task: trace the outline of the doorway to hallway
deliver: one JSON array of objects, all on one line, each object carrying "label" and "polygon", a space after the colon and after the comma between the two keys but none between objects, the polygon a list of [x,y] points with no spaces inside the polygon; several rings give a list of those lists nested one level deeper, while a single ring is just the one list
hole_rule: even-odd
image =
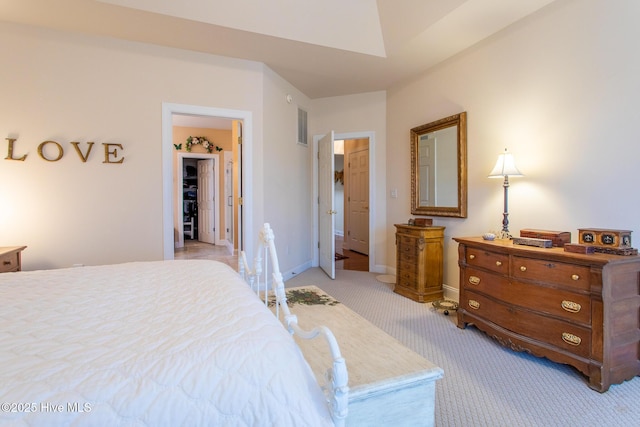
[{"label": "doorway to hallway", "polygon": [[335,139],[334,144],[335,181],[333,186],[335,211],[335,235],[336,269],[342,269],[364,271],[369,271],[369,225],[370,219],[369,204],[369,150],[369,138],[349,138],[345,139]]},{"label": "doorway to hallway", "polygon": [[250,184],[253,180],[252,165],[252,112],[246,111],[167,103],[162,103],[162,165],[163,187],[163,247],[164,259],[172,259],[176,257],[174,251],[177,219],[174,213],[175,202],[178,198],[176,194],[178,190],[175,185],[175,172],[174,151],[178,148],[173,144],[179,144],[174,139],[173,120],[174,116],[218,118],[232,122],[236,137],[232,138],[232,143],[236,145],[238,157],[235,171],[237,185],[231,199],[225,198],[225,202],[231,202],[237,206],[233,213],[233,218],[229,223],[234,223],[234,231],[233,238],[236,251],[244,249],[249,257],[253,257],[253,248],[245,243],[245,236],[252,236],[252,224],[250,220],[253,208],[252,188]]},{"label": "doorway to hallway", "polygon": [[[314,266],[320,266],[330,277],[334,277],[325,267],[327,255],[330,256],[330,269],[335,272],[336,261],[334,257],[329,254],[335,254],[335,218],[331,218],[331,227],[323,226],[326,216],[340,216],[339,210],[344,217],[345,210],[344,206],[340,209],[334,209],[335,190],[334,185],[335,178],[334,173],[339,171],[335,170],[335,140],[362,140],[367,141],[368,149],[368,172],[366,182],[368,193],[369,206],[375,206],[375,195],[373,191],[375,186],[368,184],[375,181],[375,132],[365,131],[351,133],[337,134],[313,135],[314,147],[313,164],[314,188],[313,199],[318,201],[317,209],[313,211],[314,233]],[[375,264],[375,250],[373,225],[376,224],[376,210],[369,208],[367,221],[368,241],[368,267],[366,271],[377,272],[378,270]],[[339,219],[339,223],[344,224],[344,219]],[[331,207],[326,208],[328,199]],[[326,155],[328,150],[333,156]],[[326,251],[327,247],[331,248],[331,252]],[[328,168],[331,173],[325,173]]]},{"label": "doorway to hallway", "polygon": [[335,266],[336,270],[369,271],[369,256],[344,248],[344,241],[343,236],[336,235],[335,242],[336,253],[335,262]]},{"label": "doorway to hallway", "polygon": [[218,231],[224,224],[220,217],[220,208],[219,203],[221,191],[219,180],[219,155],[214,154],[178,152],[176,161],[176,195],[174,212],[176,235],[175,249],[182,248],[186,240],[195,240],[214,245],[218,244],[222,241]]}]

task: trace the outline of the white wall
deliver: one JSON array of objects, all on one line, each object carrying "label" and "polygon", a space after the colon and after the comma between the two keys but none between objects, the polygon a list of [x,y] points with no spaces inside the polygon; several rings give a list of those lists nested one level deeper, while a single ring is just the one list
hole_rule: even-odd
[{"label": "white wall", "polygon": [[[163,258],[162,199],[162,103],[166,102],[250,111],[254,113],[252,142],[257,160],[262,152],[263,64],[109,39],[87,37],[18,25],[0,23],[0,53],[6,66],[0,67],[0,87],[3,93],[0,108],[0,147],[4,153],[0,159],[0,245],[28,245],[22,256],[25,270],[64,267],[79,263],[88,265]],[[46,139],[59,142],[65,150],[63,158],[56,162],[48,162],[38,157],[37,146]],[[105,164],[101,143],[118,143],[123,145],[122,155],[125,159],[123,164]],[[82,163],[70,145],[71,141],[96,142],[88,162]],[[28,154],[25,161],[4,160],[7,152],[6,137],[17,138],[15,155]],[[263,176],[254,175],[253,187],[257,194],[262,194]],[[254,206],[254,223],[261,223],[262,207]],[[269,135],[271,139],[279,139],[277,131]]]},{"label": "white wall", "polygon": [[[369,236],[374,241],[375,248],[374,269],[379,272],[386,272],[388,252],[387,240],[389,227],[393,228],[392,223],[388,221],[386,208],[387,200],[387,185],[386,181],[387,165],[385,158],[389,151],[387,147],[386,111],[387,109],[386,92],[383,91],[352,95],[317,99],[312,100],[312,117],[309,128],[311,135],[324,135],[333,130],[338,134],[364,132],[375,132],[375,148],[369,152],[375,166],[376,178],[370,184],[374,190],[374,199],[371,204],[375,217],[372,235]],[[395,258],[395,248],[390,255]],[[408,140],[408,129],[407,135],[404,139]]]},{"label": "white wall", "polygon": [[[312,143],[304,146],[297,143],[297,121],[298,107],[309,112],[309,99],[289,83],[271,70],[265,67],[264,82],[264,147],[262,153],[256,156],[263,163],[261,169],[253,171],[265,181],[263,193],[264,221],[269,223],[274,231],[281,271],[285,273],[292,272],[299,273],[311,265],[312,250],[311,246],[312,234],[311,165]],[[287,102],[287,95],[291,95],[291,102]]]},{"label": "white wall", "polygon": [[[0,54],[6,59],[1,71],[0,135],[16,139],[16,155],[29,154],[24,162],[5,160],[7,141],[0,142],[0,243],[4,245],[29,245],[23,256],[25,270],[163,258],[161,143],[161,110],[163,102],[250,111],[253,115],[254,211],[251,221],[256,231],[263,220],[274,222],[283,270],[307,265],[313,251],[312,148],[295,145],[296,105],[309,108],[309,134],[375,132],[375,234],[376,268],[391,270],[395,267],[394,224],[409,219],[409,132],[410,128],[462,111],[468,111],[469,169],[469,215],[468,219],[436,218],[435,223],[446,226],[445,284],[458,286],[457,252],[452,236],[473,235],[501,227],[502,187],[498,181],[485,178],[504,147],[513,152],[525,177],[513,180],[510,195],[511,231],[530,227],[572,231],[574,238],[579,227],[604,227],[634,230],[634,240],[640,241],[635,198],[639,152],[638,107],[634,104],[640,93],[640,54],[634,45],[640,34],[634,18],[640,14],[640,1],[561,0],[418,78],[379,92],[310,100],[262,64],[109,39],[88,37],[4,23],[0,24]],[[37,145],[51,139],[63,145],[66,155],[56,163],[38,158]],[[122,165],[104,164],[101,143],[121,143],[125,160]],[[96,141],[90,160],[83,164],[68,143]],[[388,197],[391,189],[398,189],[398,198]],[[287,92],[293,95],[293,103],[286,104]]]},{"label": "white wall", "polygon": [[[410,216],[409,181],[410,152],[407,137],[410,128],[462,111],[468,111],[468,162],[469,206],[467,219],[435,218],[434,224],[445,226],[445,284],[458,288],[457,245],[450,237],[476,235],[501,227],[503,195],[501,181],[486,178],[500,152],[507,148],[514,154],[518,166],[526,177],[511,179],[509,206],[510,231],[517,236],[521,228],[537,228],[572,232],[572,240],[577,241],[577,228],[598,227],[633,230],[634,247],[640,246],[639,203],[636,195],[640,162],[640,107],[640,52],[637,47],[640,34],[637,18],[640,14],[640,1],[569,0],[555,2],[534,15],[416,79],[393,87],[388,91],[387,120],[389,148],[387,152],[387,188],[399,188],[399,197],[388,201],[387,224],[404,221]],[[394,252],[393,230],[388,227],[387,254]],[[394,263],[388,255],[387,262]]]}]

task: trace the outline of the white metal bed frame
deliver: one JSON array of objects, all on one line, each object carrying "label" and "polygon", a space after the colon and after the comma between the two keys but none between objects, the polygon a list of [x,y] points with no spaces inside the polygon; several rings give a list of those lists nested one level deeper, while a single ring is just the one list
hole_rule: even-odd
[{"label": "white metal bed frame", "polygon": [[340,427],[344,426],[348,413],[348,402],[349,394],[347,365],[341,354],[339,346],[331,330],[324,326],[320,326],[308,331],[299,327],[297,316],[291,313],[287,303],[283,278],[280,270],[274,241],[275,237],[269,223],[265,223],[259,233],[259,247],[254,262],[254,269],[252,270],[247,262],[245,252],[241,252],[238,269],[241,275],[267,306],[269,298],[269,281],[268,268],[271,263],[272,273],[271,290],[275,296],[276,302],[276,315],[279,319],[282,310],[284,321],[290,333],[304,339],[311,339],[322,336],[328,344],[332,359],[332,366],[325,371],[325,383],[322,387],[326,397],[334,424]]}]

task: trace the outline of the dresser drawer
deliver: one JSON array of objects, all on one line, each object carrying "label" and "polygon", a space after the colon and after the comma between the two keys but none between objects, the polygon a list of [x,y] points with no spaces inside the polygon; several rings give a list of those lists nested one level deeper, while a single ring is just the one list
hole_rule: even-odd
[{"label": "dresser drawer", "polygon": [[580,290],[588,291],[590,287],[589,279],[590,275],[590,268],[586,266],[556,262],[545,260],[514,256],[513,259],[513,266],[512,277],[519,279],[537,281],[564,286]]},{"label": "dresser drawer", "polygon": [[408,247],[399,247],[398,250],[398,258],[400,262],[407,263],[415,264],[417,261],[417,255],[415,249]]},{"label": "dresser drawer", "polygon": [[466,257],[466,263],[471,266],[475,266],[485,268],[502,274],[507,275],[509,271],[509,256],[505,254],[501,254],[474,248],[467,248]]},{"label": "dresser drawer", "polygon": [[589,295],[574,293],[566,290],[550,288],[524,283],[513,281],[500,295],[500,299],[506,302],[523,308],[558,317],[587,326],[591,326],[591,300]]},{"label": "dresser drawer", "polygon": [[416,244],[419,238],[418,236],[415,236],[403,234],[398,234],[397,238],[398,240],[398,245],[401,246],[408,246],[412,247],[417,245]]},{"label": "dresser drawer", "polygon": [[397,277],[397,281],[396,285],[400,287],[402,287],[413,290],[414,291],[418,289],[418,285],[417,280],[416,280],[414,275],[403,273],[404,274],[399,274]]},{"label": "dresser drawer", "polygon": [[409,260],[403,261],[401,260],[398,266],[399,271],[409,271],[414,274],[418,274],[418,266],[416,262],[414,261]]},{"label": "dresser drawer", "polygon": [[527,309],[563,318],[569,321],[591,325],[591,300],[589,294],[580,294],[565,290],[552,288],[515,281],[511,281],[507,278],[477,269],[467,268],[463,274],[463,285],[466,290],[483,293],[508,304],[516,305]]},{"label": "dresser drawer", "polygon": [[501,292],[509,286],[509,281],[507,277],[501,276],[493,273],[469,267],[463,270],[463,278],[462,285],[467,289],[493,295]]},{"label": "dresser drawer", "polygon": [[399,238],[398,248],[399,254],[403,255],[408,256],[416,257],[419,249],[418,245],[417,238],[403,236]]},{"label": "dresser drawer", "polygon": [[19,252],[14,252],[8,254],[0,255],[0,273],[18,271],[20,266],[19,259]]},{"label": "dresser drawer", "polygon": [[459,306],[474,316],[478,316],[522,336],[555,346],[582,357],[589,357],[591,345],[591,328],[583,327],[565,321],[552,318],[516,307],[506,305],[488,298],[482,295],[467,291]]},{"label": "dresser drawer", "polygon": [[413,278],[417,277],[418,273],[418,267],[416,263],[406,262],[402,262],[402,260],[399,264],[399,268],[398,270],[402,276],[406,274],[409,275]]}]

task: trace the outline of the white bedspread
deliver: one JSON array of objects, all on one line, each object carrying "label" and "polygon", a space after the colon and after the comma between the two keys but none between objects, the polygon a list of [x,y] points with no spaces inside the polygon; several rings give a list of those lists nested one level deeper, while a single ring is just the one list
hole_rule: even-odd
[{"label": "white bedspread", "polygon": [[94,426],[311,426],[333,425],[322,392],[293,339],[232,269],[217,261],[166,261],[0,274],[0,425],[23,426],[89,425]]}]

